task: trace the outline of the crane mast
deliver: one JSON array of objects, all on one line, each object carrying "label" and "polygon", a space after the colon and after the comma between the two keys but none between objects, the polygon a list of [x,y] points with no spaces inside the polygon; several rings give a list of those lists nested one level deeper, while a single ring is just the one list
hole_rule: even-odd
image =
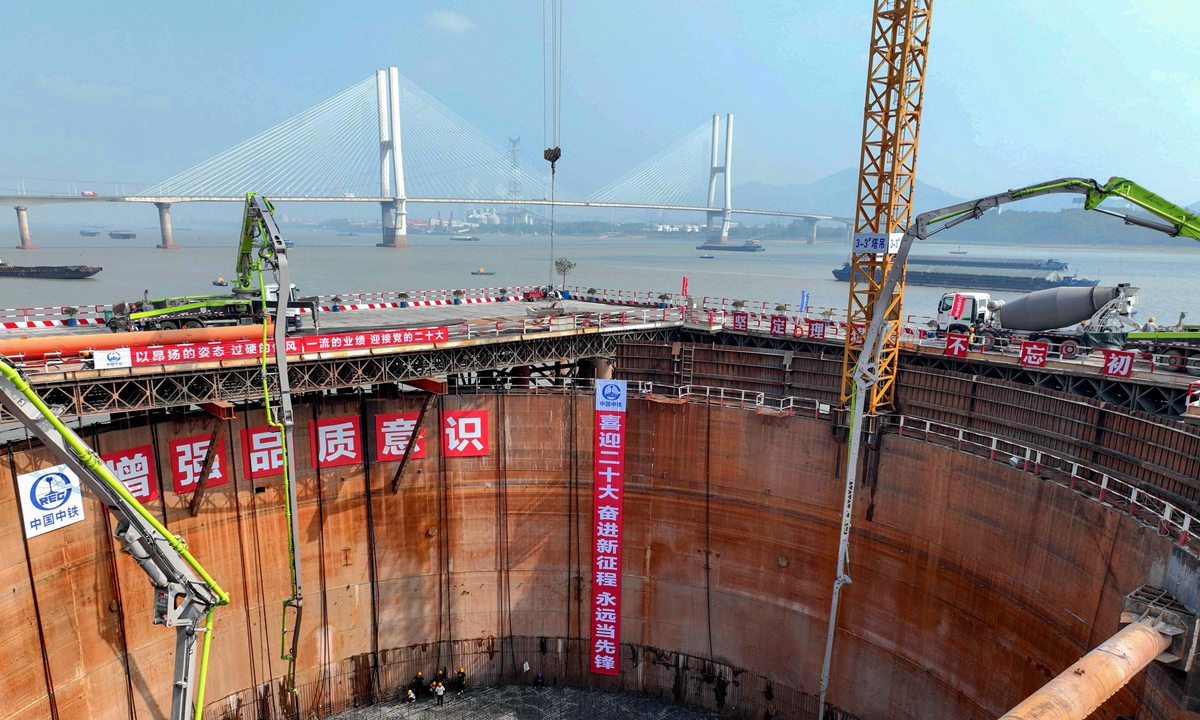
[{"label": "crane mast", "polygon": [[[868,235],[894,242],[908,225],[911,215],[931,15],[933,0],[875,0],[867,78],[854,238]],[[873,307],[880,295],[893,257],[887,252],[870,251],[871,245],[856,241],[852,254],[845,351],[843,363],[842,401],[849,402],[854,391],[853,373]],[[868,406],[870,414],[893,405],[904,282],[902,277],[890,294],[882,347],[879,357],[879,381],[870,391]]]}]

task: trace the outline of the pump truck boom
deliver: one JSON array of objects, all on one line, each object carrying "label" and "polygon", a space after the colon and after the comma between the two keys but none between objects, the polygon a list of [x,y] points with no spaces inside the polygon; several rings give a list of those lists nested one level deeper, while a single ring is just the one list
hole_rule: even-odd
[{"label": "pump truck boom", "polygon": [[315,319],[319,303],[316,298],[302,298],[293,284],[270,283],[260,286],[254,271],[257,236],[248,237],[245,223],[251,221],[245,214],[235,265],[236,275],[231,294],[221,295],[179,296],[152,300],[147,293],[142,300],[116,304],[113,308],[114,315],[106,324],[114,332],[130,330],[166,330],[256,324],[268,314],[268,304],[278,302],[279,288],[289,288],[284,295],[287,302],[286,325],[289,330],[299,330],[302,324],[301,310],[307,308]]},{"label": "pump truck boom", "polygon": [[[229,597],[191,555],[182,539],[172,534],[139,503],[92,449],[57,417],[15,368],[0,358],[0,405],[40,439],[104,505],[117,521],[114,533],[129,554],[148,575],[155,594],[153,624],[176,628],[176,639],[170,720],[200,719],[202,710],[208,658],[212,636],[214,608],[229,603]],[[198,677],[194,666],[198,633],[204,633]]]},{"label": "pump truck boom", "polygon": [[[1200,216],[1162,198],[1124,178],[1114,177],[1102,185],[1095,180],[1082,178],[1064,178],[957,204],[918,215],[903,233],[892,233],[888,239],[888,249],[896,247],[888,272],[873,307],[870,322],[865,329],[864,341],[853,370],[853,385],[850,396],[849,441],[840,535],[820,690],[822,711],[829,677],[840,594],[843,587],[851,582],[848,567],[849,538],[857,477],[866,398],[880,376],[880,358],[883,347],[883,332],[894,290],[901,279],[913,240],[923,240],[940,231],[982,216],[989,210],[1005,204],[1052,194],[1079,194],[1084,196],[1084,207],[1122,220],[1127,224],[1157,230],[1173,237],[1180,236],[1200,240]],[[1124,214],[1098,207],[1109,198],[1121,198],[1153,215],[1161,221]]]},{"label": "pump truck boom", "polygon": [[[273,344],[279,395],[278,418],[272,405],[268,374],[268,342],[269,316],[286,317],[290,303],[281,295],[274,296],[274,311],[264,315],[261,366],[264,401],[268,424],[280,433],[284,466],[283,482],[286,496],[287,544],[289,555],[291,594],[283,603],[281,658],[288,662],[284,686],[288,693],[295,693],[295,674],[299,632],[303,608],[302,575],[296,543],[299,536],[298,503],[295,483],[297,476],[294,452],[294,415],[291,397],[286,348],[287,322],[275,322]],[[249,296],[257,285],[262,307],[268,308],[267,286],[262,279],[264,269],[274,272],[277,287],[291,286],[286,242],[273,217],[273,205],[265,198],[252,192],[247,194],[239,245],[235,292]]]}]

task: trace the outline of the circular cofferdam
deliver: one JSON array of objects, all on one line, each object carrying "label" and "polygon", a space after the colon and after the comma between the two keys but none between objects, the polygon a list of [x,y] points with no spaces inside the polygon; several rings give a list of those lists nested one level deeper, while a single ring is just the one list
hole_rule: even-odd
[{"label": "circular cofferdam", "polygon": [[[843,493],[845,443],[828,417],[776,416],[743,408],[630,398],[625,422],[616,675],[593,673],[597,540],[595,467],[598,425],[591,391],[577,393],[440,396],[431,402],[422,441],[400,475],[382,424],[418,415],[424,396],[332,396],[297,405],[300,551],[305,609],[299,631],[295,694],[282,693],[282,601],[290,595],[282,477],[251,458],[253,435],[266,424],[263,410],[241,405],[224,430],[215,470],[194,516],[180,449],[212,435],[222,421],[206,415],[130,417],[84,434],[102,455],[145,456],[145,506],[179,536],[233,598],[216,613],[204,707],[205,718],[320,717],[399,698],[418,673],[428,683],[443,669],[452,685],[461,667],[469,690],[536,683],[652,697],[735,717],[815,718]],[[1196,588],[1195,558],[1128,512],[1072,489],[1062,478],[923,437],[889,431],[870,436],[850,543],[850,584],[843,590],[828,697],[836,717],[937,719],[996,718],[1118,630],[1124,597],[1141,586]],[[170,702],[175,633],[151,624],[153,596],[143,574],[112,537],[112,518],[86,496],[84,520],[25,540],[14,476],[58,463],[44,448],[13,443],[0,470],[0,624],[5,672],[0,673],[0,715],[7,718],[165,718]],[[1182,696],[1180,675],[1152,666],[1103,705],[1097,717],[1171,717]],[[350,426],[361,443],[342,453],[317,449],[318,428]],[[445,430],[450,419],[460,428],[480,429],[478,447]]]}]

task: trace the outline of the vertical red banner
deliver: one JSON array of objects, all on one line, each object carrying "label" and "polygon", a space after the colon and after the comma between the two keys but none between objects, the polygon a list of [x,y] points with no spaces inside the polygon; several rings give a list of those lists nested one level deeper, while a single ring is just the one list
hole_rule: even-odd
[{"label": "vertical red banner", "polygon": [[951,314],[954,319],[961,319],[965,310],[967,298],[963,295],[955,293],[953,300],[951,311]]},{"label": "vertical red banner", "polygon": [[682,282],[682,286],[681,293],[684,297],[688,297],[688,286],[689,282],[687,277],[683,275]]},{"label": "vertical red banner", "polygon": [[619,670],[620,642],[621,569],[622,549],[624,467],[626,427],[626,380],[596,380],[593,502],[594,506],[591,643],[591,673],[617,676]]}]

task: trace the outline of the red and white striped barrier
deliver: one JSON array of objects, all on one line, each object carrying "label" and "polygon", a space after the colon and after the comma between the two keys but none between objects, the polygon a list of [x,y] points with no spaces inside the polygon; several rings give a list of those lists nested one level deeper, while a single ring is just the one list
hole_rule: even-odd
[{"label": "red and white striped barrier", "polygon": [[[0,327],[7,329],[24,329],[68,326],[72,324],[70,320],[66,319],[57,319],[55,320],[45,320],[11,321],[0,322]],[[74,319],[74,325],[101,325],[106,322],[101,318],[77,318]]]}]

